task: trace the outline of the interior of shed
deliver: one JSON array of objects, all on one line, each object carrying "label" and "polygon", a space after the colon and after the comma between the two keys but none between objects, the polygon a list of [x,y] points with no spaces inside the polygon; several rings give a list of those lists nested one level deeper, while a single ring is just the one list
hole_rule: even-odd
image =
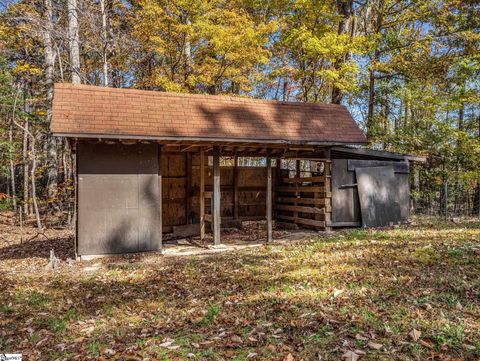
[{"label": "interior of shed", "polygon": [[[305,228],[319,230],[329,230],[331,217],[331,174],[328,148],[273,148],[232,145],[168,144],[161,149],[160,156],[162,183],[162,230],[164,243],[180,238],[199,236],[202,241],[207,232],[213,232],[213,243],[220,244],[220,236],[214,234],[222,229],[242,228],[243,222],[266,220],[267,240],[272,239],[272,228],[283,229],[292,229]],[[220,194],[218,207],[219,227],[215,227],[215,193]]]}]

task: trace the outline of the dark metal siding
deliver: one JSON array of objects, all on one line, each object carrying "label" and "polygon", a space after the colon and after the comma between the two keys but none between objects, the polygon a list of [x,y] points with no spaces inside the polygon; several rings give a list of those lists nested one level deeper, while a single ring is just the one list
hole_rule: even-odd
[{"label": "dark metal siding", "polygon": [[362,221],[359,202],[358,189],[356,185],[357,181],[355,174],[355,168],[370,167],[390,166],[394,167],[395,175],[397,182],[395,190],[398,194],[398,199],[400,207],[400,220],[404,221],[408,220],[410,203],[409,172],[409,167],[408,162],[372,159],[364,159],[360,160],[351,158],[347,159],[334,158],[332,161],[332,226],[349,226],[360,225]]},{"label": "dark metal siding", "polygon": [[160,205],[158,175],[158,144],[139,144],[129,145],[80,142],[77,149],[78,169],[78,255],[90,255],[159,250],[160,246]]}]

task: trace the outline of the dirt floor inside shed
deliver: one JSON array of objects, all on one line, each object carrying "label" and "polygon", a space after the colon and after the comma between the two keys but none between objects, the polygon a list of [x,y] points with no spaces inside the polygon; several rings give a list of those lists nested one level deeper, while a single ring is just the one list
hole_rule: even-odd
[{"label": "dirt floor inside shed", "polygon": [[[0,217],[0,352],[21,352],[26,359],[217,360],[371,360],[478,359],[480,355],[480,221],[474,219],[451,222],[422,218],[405,227],[377,230],[348,230],[329,234],[307,233],[266,245],[261,243],[261,228],[246,231],[237,242],[246,246],[217,253],[205,253],[180,257],[167,257],[157,254],[128,255],[74,263],[72,231],[61,229],[50,229],[40,236],[33,227],[25,227],[21,243],[19,226],[7,224],[6,217]],[[51,248],[61,260],[59,267],[52,270],[45,269]],[[277,233],[276,238],[289,238],[289,234]]]}]

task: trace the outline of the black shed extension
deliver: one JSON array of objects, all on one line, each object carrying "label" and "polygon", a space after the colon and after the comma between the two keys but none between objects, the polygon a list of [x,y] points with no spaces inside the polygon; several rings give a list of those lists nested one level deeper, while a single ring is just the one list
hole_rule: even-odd
[{"label": "black shed extension", "polygon": [[387,226],[408,220],[410,211],[410,198],[409,175],[411,162],[424,162],[424,158],[401,154],[360,148],[338,147],[331,147],[332,172],[332,227],[360,227]]}]

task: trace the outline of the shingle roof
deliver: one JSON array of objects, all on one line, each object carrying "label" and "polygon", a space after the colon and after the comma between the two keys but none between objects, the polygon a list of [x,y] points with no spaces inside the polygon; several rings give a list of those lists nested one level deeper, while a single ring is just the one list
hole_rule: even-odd
[{"label": "shingle roof", "polygon": [[51,125],[51,131],[56,135],[78,137],[92,137],[166,139],[221,140],[268,143],[319,144],[341,143],[359,144],[367,142],[365,137],[345,107],[337,105],[270,101],[238,97],[168,93],[164,92],[100,87],[86,85],[56,84]]}]

